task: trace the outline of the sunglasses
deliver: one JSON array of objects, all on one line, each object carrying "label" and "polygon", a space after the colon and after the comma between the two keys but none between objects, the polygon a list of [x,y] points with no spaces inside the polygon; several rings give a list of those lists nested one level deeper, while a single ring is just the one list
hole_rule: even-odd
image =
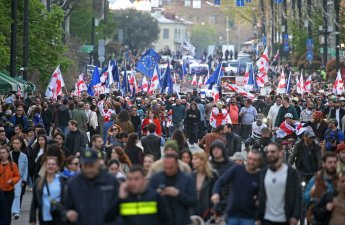
[{"label": "sunglasses", "polygon": [[81,164],[78,162],[74,163],[72,163],[72,165],[79,166]]}]

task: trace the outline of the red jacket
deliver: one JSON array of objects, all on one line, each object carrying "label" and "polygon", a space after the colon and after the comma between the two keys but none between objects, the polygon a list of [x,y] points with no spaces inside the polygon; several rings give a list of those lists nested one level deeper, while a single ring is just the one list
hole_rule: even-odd
[{"label": "red jacket", "polygon": [[[154,118],[153,121],[155,123],[156,127],[156,131],[155,131],[158,136],[162,136],[162,130],[160,122],[160,120],[156,118]],[[143,135],[147,135],[148,134],[148,130],[144,131],[144,129],[148,124],[149,126],[150,122],[149,118],[145,118],[142,123],[142,133]]]}]

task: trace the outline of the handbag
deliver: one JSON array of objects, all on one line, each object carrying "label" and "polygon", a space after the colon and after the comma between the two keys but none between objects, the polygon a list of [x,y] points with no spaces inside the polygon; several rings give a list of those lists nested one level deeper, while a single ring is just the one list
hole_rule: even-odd
[{"label": "handbag", "polygon": [[63,205],[59,202],[55,200],[51,199],[51,196],[49,187],[47,183],[47,181],[45,178],[45,182],[44,182],[47,189],[48,197],[49,198],[51,207],[50,208],[50,212],[52,216],[52,217],[56,218],[61,216],[62,214],[63,209]]}]

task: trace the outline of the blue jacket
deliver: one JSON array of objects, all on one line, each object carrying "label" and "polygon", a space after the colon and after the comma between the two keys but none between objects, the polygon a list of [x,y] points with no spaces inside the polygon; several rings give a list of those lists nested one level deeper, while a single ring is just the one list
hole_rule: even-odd
[{"label": "blue jacket", "polygon": [[[21,179],[21,181],[26,182],[27,182],[28,174],[28,159],[26,154],[21,152],[20,153],[18,161],[18,168]],[[10,152],[11,157],[12,159],[12,152]]]},{"label": "blue jacket", "polygon": [[[168,209],[171,214],[171,224],[178,225],[186,225],[190,224],[190,209],[196,205],[197,201],[196,188],[195,183],[191,175],[181,172],[179,172],[174,179],[174,184],[173,186],[179,190],[179,195],[176,197],[165,196],[165,201],[166,199]],[[172,179],[165,176],[164,172],[160,172],[153,175],[150,181],[150,187],[155,190],[159,189],[159,186],[161,185],[170,186],[166,182],[167,179]]]},{"label": "blue jacket", "polygon": [[[25,123],[21,125],[23,125],[23,130],[26,131],[27,131],[29,123],[28,118],[28,117],[24,115],[22,116],[23,118],[23,123]],[[16,115],[13,115],[11,119],[10,118],[10,122],[14,125],[12,126],[16,126],[17,125],[16,120]]]},{"label": "blue jacket", "polygon": [[176,105],[172,107],[172,120],[173,124],[176,124],[180,122],[185,118],[186,108],[184,105]]}]

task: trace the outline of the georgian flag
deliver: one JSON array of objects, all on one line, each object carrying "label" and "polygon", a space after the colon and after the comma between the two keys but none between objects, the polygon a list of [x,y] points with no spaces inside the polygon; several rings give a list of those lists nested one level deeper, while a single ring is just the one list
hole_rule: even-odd
[{"label": "georgian flag", "polygon": [[311,92],[311,80],[312,82],[311,78],[311,74],[307,79],[305,83],[304,84],[304,91],[307,92]]},{"label": "georgian flag", "polygon": [[56,99],[58,95],[61,95],[62,93],[62,87],[66,86],[65,85],[59,66],[57,66],[57,67],[53,73],[50,81],[45,93],[46,97]]},{"label": "georgian flag", "polygon": [[244,84],[245,86],[249,84],[248,83],[250,72],[250,67],[251,66],[247,65],[246,70],[244,74]]},{"label": "georgian flag", "polygon": [[151,83],[149,89],[149,94],[153,94],[156,89],[158,89],[159,85],[159,80],[158,73],[156,67],[154,69],[153,75],[151,79]]},{"label": "georgian flag", "polygon": [[198,85],[199,87],[203,86],[203,76],[200,76],[199,78]]},{"label": "georgian flag", "polygon": [[256,65],[258,66],[257,83],[258,87],[264,87],[264,85],[267,81],[267,72],[269,68],[268,50],[268,48],[266,47],[261,57],[257,62]]},{"label": "georgian flag", "polygon": [[280,77],[280,80],[278,84],[278,89],[285,89],[286,87],[286,83],[284,71],[283,69]]},{"label": "georgian flag", "polygon": [[302,94],[303,96],[304,90],[304,82],[303,75],[302,72],[299,80],[297,75],[297,84],[296,82],[297,88],[297,93]]},{"label": "georgian flag", "polygon": [[197,78],[196,73],[193,77],[193,81],[192,79],[191,85],[195,85],[195,87],[198,83],[197,82]]},{"label": "georgian flag", "polygon": [[147,80],[145,75],[142,80],[141,90],[145,92],[149,91],[148,90],[148,86],[149,88],[148,84],[149,85]]},{"label": "georgian flag", "polygon": [[249,92],[248,92],[241,88],[235,85],[234,85],[227,83],[223,86],[226,88],[237,93],[239,93],[239,94],[252,100],[256,97],[255,96]]},{"label": "georgian flag", "polygon": [[215,103],[219,101],[220,97],[219,88],[214,86],[212,89],[212,96],[214,100]]},{"label": "georgian flag", "polygon": [[211,127],[215,128],[220,125],[228,123],[225,121],[229,121],[227,119],[228,113],[227,109],[221,109],[221,113],[218,108],[214,107],[211,112],[210,118],[209,122]]},{"label": "georgian flag", "polygon": [[[276,132],[277,139],[278,138],[284,138],[286,136],[290,135],[295,132],[296,128],[290,125],[285,121],[280,125],[280,126]],[[297,123],[296,125],[298,125]]]},{"label": "georgian flag", "polygon": [[342,78],[340,71],[339,72],[338,70],[337,75],[335,82],[333,86],[333,93],[337,95],[340,94],[342,94],[344,91],[344,86]]}]

